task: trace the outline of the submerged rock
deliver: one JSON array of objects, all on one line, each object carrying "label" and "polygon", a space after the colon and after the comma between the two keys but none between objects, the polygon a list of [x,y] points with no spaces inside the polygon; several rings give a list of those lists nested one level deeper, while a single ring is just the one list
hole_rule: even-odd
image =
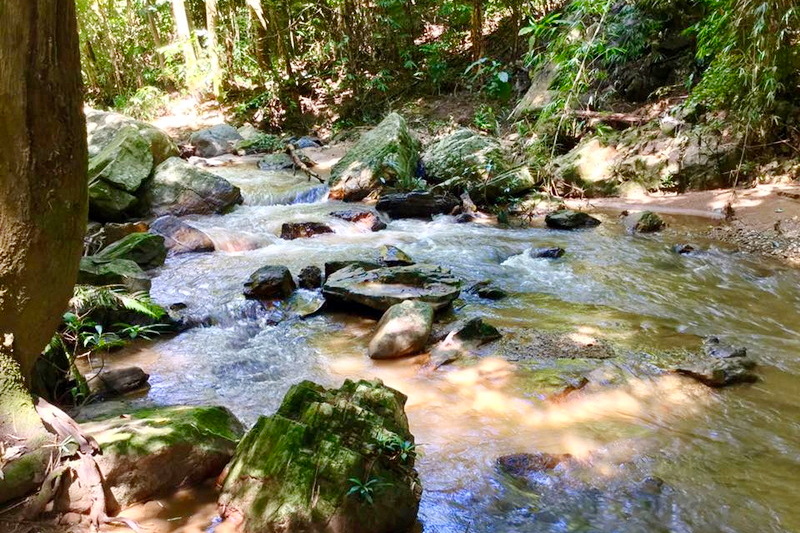
[{"label": "submerged rock", "polygon": [[309,238],[317,235],[329,233],[335,233],[328,225],[317,222],[302,222],[300,223],[284,223],[281,228],[281,233],[280,238],[286,240],[292,240],[302,238]]},{"label": "submerged rock", "polygon": [[690,254],[696,251],[695,247],[689,244],[677,244],[672,247],[672,250],[679,255],[685,255]]},{"label": "submerged rock", "polygon": [[713,359],[693,362],[676,367],[673,372],[690,377],[710,387],[718,388],[743,383],[753,383],[758,381],[758,376],[753,371],[756,365],[754,361],[745,357],[722,359]]},{"label": "submerged rock", "polygon": [[149,291],[151,286],[151,280],[135,262],[127,259],[106,259],[93,256],[81,257],[78,278],[78,283],[83,284],[100,286],[113,285],[121,285],[132,292]]},{"label": "submerged rock", "polygon": [[[95,457],[105,482],[117,504],[123,507],[131,504],[169,495],[180,487],[192,486],[219,474],[234,454],[237,442],[244,432],[242,425],[231,412],[222,407],[188,407],[180,406],[137,410],[123,416],[81,424],[82,430],[96,439],[103,453]],[[74,484],[70,488],[70,501],[78,502],[89,495]]]},{"label": "submerged rock", "polygon": [[215,250],[215,246],[213,242],[206,233],[182,221],[176,217],[171,215],[167,215],[159,218],[152,222],[150,226],[150,232],[164,238],[164,244],[168,252],[172,254],[176,254],[200,252],[210,252]]},{"label": "submerged rock", "polygon": [[395,113],[391,113],[375,128],[361,137],[357,144],[331,169],[330,188],[330,198],[347,201],[360,201],[370,194],[380,191],[385,185],[391,187],[401,182],[409,182],[414,179],[418,167],[420,144],[410,131],[403,117]]},{"label": "submerged rock", "polygon": [[473,198],[483,203],[490,203],[502,196],[518,196],[533,189],[537,183],[527,167],[512,164],[499,142],[492,138],[464,128],[445,137],[429,146],[422,155],[422,160],[428,180],[437,184],[435,189],[458,194],[466,192]]},{"label": "submerged rock", "polygon": [[177,157],[172,157],[156,167],[152,181],[145,185],[145,204],[154,216],[170,215],[181,216],[192,214],[220,214],[226,212],[243,201],[240,189],[221,177],[196,167]]},{"label": "submerged rock", "polygon": [[331,301],[346,304],[357,304],[381,311],[386,311],[389,307],[407,300],[423,301],[429,303],[437,310],[448,306],[459,296],[461,282],[452,276],[450,271],[434,265],[418,264],[413,266],[397,267],[387,267],[369,270],[356,266],[350,266],[337,271],[330,276],[323,287],[323,293]]},{"label": "submerged rock", "polygon": [[545,221],[547,226],[554,229],[574,230],[579,228],[592,227],[599,225],[602,222],[586,213],[565,209],[546,214]]},{"label": "submerged rock", "polygon": [[503,472],[515,478],[525,479],[532,474],[544,472],[555,469],[560,464],[573,458],[570,454],[553,454],[541,452],[535,453],[522,453],[502,456],[497,459],[497,466]]},{"label": "submerged rock", "polygon": [[244,294],[246,298],[263,300],[280,299],[288,298],[296,289],[296,285],[289,269],[285,266],[269,265],[259,269],[253,273],[244,285]]},{"label": "submerged rock", "polygon": [[666,225],[662,218],[657,214],[651,211],[644,211],[640,216],[634,227],[634,232],[645,233],[650,233],[657,232],[663,229]]},{"label": "submerged rock", "polygon": [[384,314],[378,324],[373,337],[368,347],[368,355],[373,359],[385,359],[396,358],[419,353],[425,346],[431,333],[433,323],[434,309],[429,303],[408,300],[390,307]]},{"label": "submerged rock", "polygon": [[[261,417],[240,443],[228,468],[219,502],[221,517],[241,526],[246,533],[269,533],[278,531],[388,533],[409,532],[416,521],[422,488],[415,468],[414,436],[410,433],[404,407],[407,397],[377,381],[346,381],[340,389],[327,390],[306,380],[289,389],[276,415]],[[395,447],[408,442],[406,453],[400,454]]]},{"label": "submerged rock", "polygon": [[499,330],[495,327],[487,323],[480,318],[473,318],[459,325],[454,329],[455,333],[455,337],[463,341],[469,342],[479,346],[501,338],[502,336]]},{"label": "submerged rock", "polygon": [[474,284],[469,288],[467,292],[475,294],[482,298],[490,300],[500,300],[507,297],[508,293],[505,291],[492,285],[491,281],[485,280]]},{"label": "submerged rock", "polygon": [[300,288],[311,290],[319,289],[322,285],[322,272],[320,268],[314,265],[310,265],[303,268],[298,276],[298,284]]},{"label": "submerged rock", "polygon": [[562,257],[566,253],[564,249],[560,247],[551,247],[549,248],[532,248],[528,250],[528,255],[532,258],[548,258],[553,259]]},{"label": "submerged rock", "polygon": [[226,154],[233,153],[236,143],[244,139],[237,130],[231,126],[226,124],[219,124],[207,129],[193,133],[190,138],[190,142],[195,148],[195,153],[201,157],[208,158]]},{"label": "submerged rock", "polygon": [[335,211],[328,214],[332,217],[351,222],[374,232],[386,229],[387,226],[376,214],[369,211],[344,210],[340,211]]},{"label": "submerged rock", "polygon": [[130,234],[100,251],[94,257],[104,260],[124,259],[133,261],[145,270],[155,268],[163,265],[167,254],[164,237],[155,234],[143,232]]},{"label": "submerged rock", "polygon": [[451,213],[460,203],[456,197],[449,195],[439,195],[429,192],[411,192],[382,195],[375,206],[377,210],[386,213],[391,219],[415,218],[428,219],[435,215]]},{"label": "submerged rock", "polygon": [[466,322],[460,323],[448,333],[445,339],[435,345],[431,350],[430,366],[435,369],[455,361],[470,354],[474,350],[485,344],[501,338],[502,336],[498,329],[479,318],[473,318]]},{"label": "submerged rock", "polygon": [[741,346],[735,346],[724,343],[717,337],[708,337],[703,344],[703,351],[707,356],[722,359],[742,357],[742,358],[747,356],[747,351],[745,347]]},{"label": "submerged rock", "polygon": [[103,371],[97,374],[91,376],[87,376],[87,380],[91,394],[96,397],[101,398],[111,398],[123,395],[129,392],[135,391],[147,386],[148,382],[150,376],[138,367],[133,366],[118,369]]},{"label": "submerged rock", "polygon": [[395,246],[389,245],[385,245],[380,248],[379,257],[379,261],[382,265],[390,267],[399,266],[409,266],[414,264],[414,261],[404,252]]}]

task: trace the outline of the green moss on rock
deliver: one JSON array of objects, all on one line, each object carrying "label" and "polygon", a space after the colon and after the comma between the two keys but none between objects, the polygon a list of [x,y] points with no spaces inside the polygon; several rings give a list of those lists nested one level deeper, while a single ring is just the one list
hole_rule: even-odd
[{"label": "green moss on rock", "polygon": [[144,269],[150,269],[163,265],[167,254],[164,237],[149,233],[133,233],[126,236],[102,250],[94,257],[105,259],[124,259],[133,261]]}]

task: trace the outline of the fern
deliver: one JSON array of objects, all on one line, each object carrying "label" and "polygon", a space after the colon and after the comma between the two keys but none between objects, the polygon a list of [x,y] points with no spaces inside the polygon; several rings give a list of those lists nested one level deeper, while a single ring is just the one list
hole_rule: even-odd
[{"label": "fern", "polygon": [[156,320],[160,319],[166,314],[165,310],[151,299],[148,293],[144,292],[128,293],[122,286],[98,286],[76,285],[73,296],[70,302],[70,308],[77,313],[82,314],[99,309],[126,309]]}]

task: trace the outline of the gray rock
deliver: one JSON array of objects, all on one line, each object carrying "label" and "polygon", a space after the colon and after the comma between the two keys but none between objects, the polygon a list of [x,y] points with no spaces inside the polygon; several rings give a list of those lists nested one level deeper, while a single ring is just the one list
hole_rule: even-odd
[{"label": "gray rock", "polygon": [[703,344],[703,351],[707,356],[720,359],[743,357],[747,357],[747,351],[745,347],[737,347],[724,343],[717,337],[708,337]]},{"label": "gray rock", "polygon": [[90,158],[99,154],[112,140],[121,129],[130,126],[134,127],[148,142],[153,159],[153,165],[157,166],[168,158],[179,155],[178,148],[172,139],[163,131],[147,123],[130,118],[119,114],[91,109],[86,109],[87,127],[87,139]]},{"label": "gray rock", "polygon": [[138,203],[137,197],[131,194],[117,188],[102,180],[93,181],[89,186],[89,202],[90,206],[89,210],[90,216],[93,220],[106,221],[120,221],[126,219]]},{"label": "gray rock", "polygon": [[545,220],[547,226],[554,229],[572,230],[581,228],[598,226],[601,222],[599,220],[585,213],[566,209],[562,209],[546,215]]},{"label": "gray rock", "polygon": [[104,371],[94,375],[87,376],[87,380],[91,394],[96,397],[105,399],[120,396],[133,391],[146,387],[150,376],[140,368],[134,366],[117,369]]},{"label": "gray rock", "polygon": [[264,300],[288,298],[292,294],[296,288],[295,282],[288,268],[284,266],[269,265],[259,269],[252,274],[249,279],[244,285],[244,294],[246,298]]},{"label": "gray rock", "polygon": [[237,130],[231,126],[226,124],[219,124],[207,129],[196,132],[190,136],[190,143],[195,147],[195,151],[198,156],[206,158],[232,153],[237,142],[244,139]]},{"label": "gray rock", "polygon": [[286,170],[294,168],[294,162],[288,154],[282,152],[278,153],[267,154],[259,160],[258,165],[259,169],[266,171]]},{"label": "gray rock", "polygon": [[220,214],[243,202],[241,191],[226,180],[216,175],[193,166],[179,158],[170,158],[156,168],[152,181],[145,185],[146,192],[145,197],[146,204],[153,215],[158,216],[169,215],[182,216],[192,214]]},{"label": "gray rock", "polygon": [[299,287],[308,290],[314,290],[319,289],[322,285],[322,272],[320,268],[314,265],[310,265],[303,268],[298,276]]},{"label": "gray rock", "polygon": [[360,268],[366,271],[382,268],[383,265],[376,262],[352,260],[346,260],[344,261],[336,261],[326,262],[324,269],[326,278],[329,278],[334,273],[345,268],[352,266]]},{"label": "gray rock", "polygon": [[565,253],[564,249],[560,247],[550,247],[548,248],[532,248],[528,250],[528,255],[532,258],[549,258],[553,259],[562,257]]},{"label": "gray rock", "polygon": [[88,177],[90,183],[99,180],[103,180],[111,186],[129,193],[135,193],[149,176],[153,169],[153,157],[147,140],[132,126],[126,126],[118,131],[109,143],[96,155],[89,160]]},{"label": "gray rock", "polygon": [[568,461],[573,457],[569,454],[553,454],[541,452],[534,453],[522,453],[502,456],[497,459],[497,466],[503,472],[515,478],[525,479],[532,474],[544,472],[555,469],[561,463]]},{"label": "gray rock", "polygon": [[330,301],[346,304],[356,304],[384,312],[390,307],[406,300],[423,301],[429,303],[437,310],[447,307],[460,295],[461,281],[452,276],[450,271],[434,265],[418,264],[413,266],[399,267],[389,267],[367,270],[357,266],[350,266],[337,271],[329,276],[323,288],[323,293]]},{"label": "gray rock", "polygon": [[380,197],[376,205],[377,210],[386,213],[391,219],[415,218],[428,219],[435,215],[450,213],[461,204],[458,199],[451,195],[439,195],[429,192],[411,192],[409,193],[397,193],[384,195]]},{"label": "gray rock", "polygon": [[391,187],[403,182],[408,182],[415,177],[418,165],[420,144],[410,131],[404,119],[396,113],[391,113],[375,128],[361,137],[357,144],[331,169],[330,188],[330,198],[347,201],[360,201],[370,194],[379,192],[386,186]]},{"label": "gray rock", "polygon": [[758,381],[758,376],[753,371],[756,365],[754,361],[745,357],[735,357],[723,359],[711,358],[677,366],[673,372],[690,377],[710,387],[718,388],[741,383],[753,383]]},{"label": "gray rock", "polygon": [[389,245],[384,245],[380,248],[379,255],[379,263],[385,266],[391,267],[398,266],[409,266],[414,264],[414,261],[404,252],[395,246]]},{"label": "gray rock", "polygon": [[425,346],[430,336],[433,324],[434,308],[426,302],[408,300],[390,307],[384,314],[378,324],[373,337],[368,346],[368,355],[373,359],[389,359],[412,355],[420,352]]},{"label": "gray rock", "polygon": [[492,285],[491,281],[485,280],[472,285],[467,292],[475,294],[482,298],[490,300],[500,300],[507,297],[509,294],[505,291]]},{"label": "gray rock", "polygon": [[158,218],[150,224],[150,232],[164,238],[164,244],[169,254],[177,254],[201,252],[210,252],[215,250],[214,243],[207,234],[200,230],[193,227],[174,216],[170,215],[166,215]]}]

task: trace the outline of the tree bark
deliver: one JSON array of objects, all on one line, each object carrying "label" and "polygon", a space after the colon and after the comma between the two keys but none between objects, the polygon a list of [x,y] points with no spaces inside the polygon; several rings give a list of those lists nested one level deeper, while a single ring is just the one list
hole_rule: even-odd
[{"label": "tree bark", "polygon": [[473,60],[477,60],[484,56],[483,22],[483,0],[473,0],[473,5],[471,19],[471,30],[472,52]]},{"label": "tree bark", "polygon": [[74,0],[0,1],[0,86],[0,143],[4,148],[0,153],[0,447],[18,449],[23,456],[0,464],[4,475],[0,483],[0,502],[25,493],[43,475],[54,448],[43,448],[43,443],[52,441],[35,412],[26,386],[36,361],[56,329],[76,281],[87,217],[87,152],[77,28]]},{"label": "tree bark", "polygon": [[207,44],[210,61],[210,66],[212,81],[212,89],[215,97],[219,97],[221,94],[222,77],[218,47],[217,25],[218,17],[218,13],[217,0],[205,0],[206,14],[206,20],[208,36]]},{"label": "tree bark", "polygon": [[193,92],[196,87],[197,65],[197,58],[193,44],[191,31],[186,11],[184,0],[172,0],[173,15],[175,20],[176,34],[181,45],[184,57],[185,71],[185,81],[188,89]]}]

